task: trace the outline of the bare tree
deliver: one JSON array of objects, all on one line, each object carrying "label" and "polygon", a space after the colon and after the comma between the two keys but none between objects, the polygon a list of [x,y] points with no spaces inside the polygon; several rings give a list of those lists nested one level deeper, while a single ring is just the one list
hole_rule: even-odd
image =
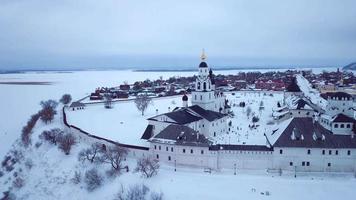
[{"label": "bare tree", "polygon": [[104,104],[105,108],[109,108],[108,109],[112,108],[112,97],[110,93],[106,93],[104,96]]},{"label": "bare tree", "polygon": [[94,169],[88,170],[85,174],[85,178],[84,180],[86,184],[86,187],[88,191],[92,191],[96,189],[102,185],[103,179],[102,175],[100,174],[99,173],[97,169],[93,168]]},{"label": "bare tree", "polygon": [[96,142],[91,145],[92,146],[79,152],[78,160],[79,158],[79,160],[84,162],[86,160],[90,161],[91,163],[99,161],[101,161],[100,157],[101,159],[100,153],[104,152],[103,151],[102,145],[100,143]]},{"label": "bare tree", "polygon": [[150,97],[145,94],[143,95],[137,95],[136,99],[134,101],[138,110],[142,113],[142,115],[143,117],[144,113],[148,107],[152,100]]},{"label": "bare tree", "polygon": [[250,106],[248,106],[246,110],[246,114],[249,119],[250,116],[252,111]]},{"label": "bare tree", "polygon": [[123,161],[125,160],[128,153],[129,152],[125,149],[116,145],[114,146],[109,147],[103,155],[103,159],[102,157],[103,162],[105,162],[111,164],[113,170],[117,172],[119,172],[126,167],[123,166]]},{"label": "bare tree", "polygon": [[66,105],[70,103],[72,99],[71,95],[69,94],[64,94],[59,101],[63,104]]},{"label": "bare tree", "polygon": [[61,136],[63,137],[60,137],[58,141],[59,145],[58,147],[67,155],[69,155],[72,145],[74,145],[76,142],[76,140],[72,133],[66,133],[68,134]]},{"label": "bare tree", "polygon": [[150,158],[151,157],[142,157],[137,161],[137,165],[135,169],[135,172],[140,172],[144,178],[149,178],[157,174],[159,167],[159,165],[158,160]]},{"label": "bare tree", "polygon": [[57,114],[56,108],[58,104],[56,101],[52,100],[48,100],[46,101],[41,101],[40,104],[42,106],[42,110],[40,112],[40,119],[47,124],[47,123],[52,121],[54,119],[54,115]]}]

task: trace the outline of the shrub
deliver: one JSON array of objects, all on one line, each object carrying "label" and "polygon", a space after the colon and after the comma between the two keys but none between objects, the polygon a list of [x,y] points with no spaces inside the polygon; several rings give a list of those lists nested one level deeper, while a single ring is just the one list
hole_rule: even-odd
[{"label": "shrub", "polygon": [[31,159],[27,159],[25,163],[25,165],[27,169],[31,169],[33,167],[33,163]]},{"label": "shrub", "polygon": [[72,179],[70,180],[75,184],[79,184],[81,182],[82,176],[80,171],[75,171],[75,173]]},{"label": "shrub", "polygon": [[69,94],[64,94],[59,101],[63,104],[66,105],[70,103],[72,99],[71,95]]},{"label": "shrub", "polygon": [[98,188],[102,185],[103,181],[103,177],[101,176],[97,170],[98,169],[93,168],[85,173],[85,179],[86,187],[88,191],[92,191]]},{"label": "shrub", "polygon": [[59,146],[58,147],[67,155],[69,155],[72,145],[74,145],[76,142],[76,140],[72,133],[67,133],[67,134],[60,137],[58,139]]},{"label": "shrub", "polygon": [[40,105],[42,106],[42,110],[40,112],[40,119],[47,124],[47,123],[52,121],[54,119],[54,115],[57,114],[56,108],[58,104],[56,101],[52,100],[48,100],[46,101],[41,101]]},{"label": "shrub", "polygon": [[125,200],[144,200],[147,198],[145,198],[148,192],[149,192],[149,188],[145,185],[144,184],[138,185],[139,184],[131,186],[127,192]]},{"label": "shrub", "polygon": [[140,172],[144,178],[149,178],[157,174],[159,167],[159,165],[158,160],[150,158],[151,157],[142,157],[144,158],[140,158],[137,162],[137,165],[135,169],[135,172]]},{"label": "shrub", "polygon": [[155,192],[151,192],[151,200],[163,200],[163,193],[161,192],[159,193]]},{"label": "shrub", "polygon": [[64,132],[60,129],[58,128],[54,128],[56,129],[47,130],[43,131],[39,137],[41,139],[47,141],[52,144],[56,145],[57,143],[63,135]]},{"label": "shrub", "polygon": [[24,179],[20,178],[22,177],[17,177],[13,182],[13,187],[18,188],[18,189],[23,187],[25,183]]}]

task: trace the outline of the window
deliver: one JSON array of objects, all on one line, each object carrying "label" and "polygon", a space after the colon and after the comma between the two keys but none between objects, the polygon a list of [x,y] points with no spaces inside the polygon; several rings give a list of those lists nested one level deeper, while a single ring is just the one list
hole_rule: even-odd
[{"label": "window", "polygon": [[194,95],[195,100],[197,100],[197,95]]},{"label": "window", "polygon": [[338,155],[338,150],[337,151],[336,149],[335,154]]},{"label": "window", "polygon": [[340,128],[344,128],[344,124],[342,124],[341,123]]},{"label": "window", "polygon": [[216,132],[214,132],[214,137],[216,137]]},{"label": "window", "polygon": [[338,128],[338,124],[336,124],[335,123],[334,128]]},{"label": "window", "polygon": [[159,155],[157,153],[156,158],[159,159]]},{"label": "window", "polygon": [[168,157],[168,161],[171,161],[171,157],[169,155]]},{"label": "window", "polygon": [[283,150],[281,148],[279,152],[281,153],[279,154],[283,154]]},{"label": "window", "polygon": [[351,127],[350,124],[346,124],[348,125],[345,127],[350,128]]},{"label": "window", "polygon": [[311,150],[309,149],[308,148],[307,154],[311,154]]},{"label": "window", "polygon": [[200,82],[198,82],[198,90],[200,90]]},{"label": "window", "polygon": [[327,166],[330,167],[331,167],[331,163],[328,163]]},{"label": "window", "polygon": [[310,166],[310,162],[306,162],[306,165],[309,166]]},{"label": "window", "polygon": [[173,147],[171,147],[171,152],[173,152]]},{"label": "window", "polygon": [[332,151],[330,149],[329,151],[329,155],[332,155]]},{"label": "window", "polygon": [[159,146],[159,150],[161,150],[161,146]]},{"label": "window", "polygon": [[154,149],[157,149],[157,147],[158,146],[154,145]]},{"label": "window", "polygon": [[322,150],[322,155],[325,155],[325,150]]},{"label": "window", "polygon": [[170,151],[168,149],[170,148],[166,147],[166,151]]},{"label": "window", "polygon": [[351,155],[351,151],[349,149],[347,152],[347,155]]},{"label": "window", "polygon": [[206,82],[204,82],[203,85],[203,89],[206,90]]},{"label": "window", "polygon": [[183,149],[183,153],[185,153],[185,149]]},{"label": "window", "polygon": [[200,95],[200,100],[202,100],[202,95]]},{"label": "window", "polygon": [[293,162],[290,162],[289,165],[292,166],[293,166]]},{"label": "window", "polygon": [[303,166],[305,166],[305,162],[303,160],[302,165]]},{"label": "window", "polygon": [[193,149],[191,149],[190,153],[193,154]]}]

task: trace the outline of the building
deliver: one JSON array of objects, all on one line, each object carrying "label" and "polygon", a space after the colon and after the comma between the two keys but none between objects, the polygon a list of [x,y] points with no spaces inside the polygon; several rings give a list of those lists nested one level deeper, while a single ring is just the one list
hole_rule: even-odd
[{"label": "building", "polygon": [[300,89],[294,78],[284,95],[293,100],[289,106],[283,105],[273,111],[281,116],[275,116],[278,121],[273,128],[265,130],[264,136],[266,143],[262,145],[241,145],[219,144],[213,139],[221,134],[227,134],[229,113],[227,102],[224,95],[216,91],[212,71],[205,61],[206,57],[203,51],[194,90],[191,96],[191,105],[189,105],[189,99],[187,95],[182,96],[182,107],[177,107],[171,112],[160,114],[148,119],[148,125],[141,138],[150,141],[149,154],[163,163],[174,165],[181,165],[219,170],[226,169],[235,170],[242,169],[305,172],[356,172],[356,140],[354,131],[355,121],[353,116],[352,99],[349,94],[333,94],[328,98],[326,111],[310,101]]}]

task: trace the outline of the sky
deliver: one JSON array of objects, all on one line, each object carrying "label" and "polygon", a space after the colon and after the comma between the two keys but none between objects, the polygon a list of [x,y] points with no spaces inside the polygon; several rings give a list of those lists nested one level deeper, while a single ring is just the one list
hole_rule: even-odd
[{"label": "sky", "polygon": [[204,48],[207,55],[209,64],[218,67],[269,66],[343,66],[356,61],[356,0],[271,0],[267,1],[247,0],[223,0],[217,1],[201,0],[151,0],[53,0],[49,1],[37,0],[0,0],[0,70],[29,69],[89,69],[122,68],[184,68],[197,66],[202,48]]}]

